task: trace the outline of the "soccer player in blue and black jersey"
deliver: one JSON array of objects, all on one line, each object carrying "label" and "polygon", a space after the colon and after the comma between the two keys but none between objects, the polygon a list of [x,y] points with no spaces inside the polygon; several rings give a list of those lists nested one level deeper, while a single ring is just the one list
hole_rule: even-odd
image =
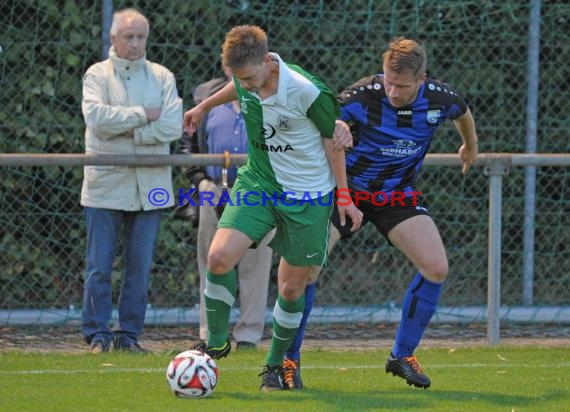
[{"label": "soccer player in blue and black jersey", "polygon": [[[478,151],[475,124],[470,110],[461,95],[449,85],[427,77],[426,70],[427,58],[425,48],[412,39],[396,38],[390,44],[383,56],[383,74],[376,74],[359,80],[340,94],[341,120],[349,124],[356,139],[353,149],[346,154],[348,184],[354,204],[364,213],[362,226],[369,221],[416,266],[417,270],[403,299],[401,320],[392,349],[385,366],[386,372],[402,378],[410,385],[422,388],[430,387],[431,382],[414,355],[423,334],[435,311],[448,271],[448,260],[440,234],[427,209],[419,203],[414,184],[435,131],[447,118],[453,122],[462,140],[459,155],[463,163],[463,173],[467,172],[470,166],[476,159]],[[284,363],[284,379],[286,386],[292,389],[302,387],[299,368],[286,359]],[[342,226],[337,214],[332,219],[329,251],[339,239],[351,236],[350,223]],[[294,342],[299,346],[288,351],[293,352],[300,347],[302,329]],[[348,192],[342,195],[348,198]]]}]

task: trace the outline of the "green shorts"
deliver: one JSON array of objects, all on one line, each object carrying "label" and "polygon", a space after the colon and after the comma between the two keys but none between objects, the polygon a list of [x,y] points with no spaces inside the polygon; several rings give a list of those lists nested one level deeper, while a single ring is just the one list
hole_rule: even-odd
[{"label": "green shorts", "polygon": [[329,223],[334,199],[332,192],[317,199],[307,200],[286,199],[279,193],[263,193],[258,189],[248,189],[246,182],[238,177],[233,188],[228,202],[218,223],[218,228],[229,228],[238,230],[250,238],[257,246],[267,233],[276,227],[276,233],[269,246],[290,264],[296,266],[321,266],[326,265],[329,233]]}]

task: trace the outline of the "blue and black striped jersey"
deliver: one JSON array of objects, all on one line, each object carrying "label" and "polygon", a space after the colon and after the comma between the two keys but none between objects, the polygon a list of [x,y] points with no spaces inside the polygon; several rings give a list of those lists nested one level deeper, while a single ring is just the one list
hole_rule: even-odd
[{"label": "blue and black striped jersey", "polygon": [[355,146],[346,156],[346,164],[349,187],[353,190],[388,193],[395,192],[411,192],[435,131],[447,119],[453,120],[462,116],[468,109],[463,97],[449,85],[430,78],[421,85],[416,98],[412,104],[399,108],[393,107],[386,98],[382,74],[377,74],[359,80],[340,94],[339,99],[341,106],[341,119],[347,122],[356,138]]}]

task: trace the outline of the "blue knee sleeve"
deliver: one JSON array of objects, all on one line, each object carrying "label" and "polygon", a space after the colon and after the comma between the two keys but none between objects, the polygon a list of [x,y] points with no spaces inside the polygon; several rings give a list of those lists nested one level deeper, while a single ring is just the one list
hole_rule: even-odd
[{"label": "blue knee sleeve", "polygon": [[436,310],[437,304],[443,287],[443,283],[435,283],[428,280],[419,272],[410,283],[403,301],[401,321],[397,331],[392,353],[397,358],[412,356],[420,341],[427,326]]}]

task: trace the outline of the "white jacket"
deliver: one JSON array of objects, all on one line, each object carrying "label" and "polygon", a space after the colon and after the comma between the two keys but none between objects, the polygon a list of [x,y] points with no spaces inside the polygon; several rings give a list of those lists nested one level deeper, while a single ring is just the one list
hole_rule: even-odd
[{"label": "white jacket", "polygon": [[[86,153],[109,154],[170,154],[170,142],[180,139],[182,133],[182,101],[178,95],[174,75],[163,66],[146,60],[146,56],[136,61],[131,61],[118,58],[112,46],[109,59],[92,65],[83,76],[83,91],[82,110],[86,125],[85,137]],[[150,210],[174,205],[170,166],[151,167],[103,166],[85,166],[81,200],[82,206],[130,211]],[[156,206],[149,201],[149,192],[156,188],[166,189],[170,198],[167,203]],[[162,107],[159,120],[148,123],[144,108]]]}]

